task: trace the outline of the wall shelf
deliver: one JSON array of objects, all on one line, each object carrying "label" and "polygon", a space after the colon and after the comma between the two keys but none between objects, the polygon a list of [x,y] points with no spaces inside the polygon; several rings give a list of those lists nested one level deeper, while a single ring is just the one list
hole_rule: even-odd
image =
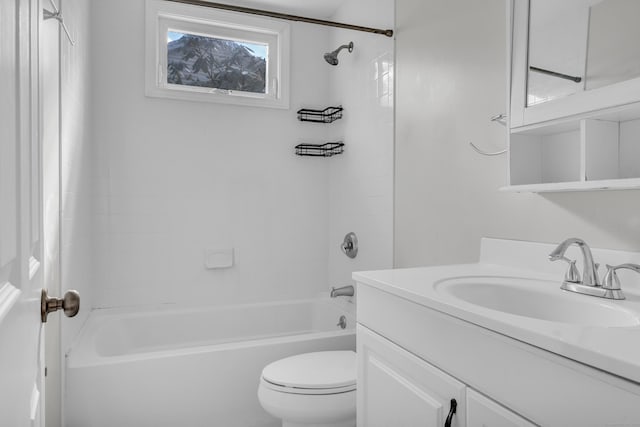
[{"label": "wall shelf", "polygon": [[616,179],[588,181],[581,181],[554,183],[528,184],[524,185],[511,185],[500,188],[500,191],[507,192],[527,192],[540,193],[561,192],[584,191],[611,190],[619,190],[640,189],[640,178],[630,178],[628,179]]},{"label": "wall shelf", "polygon": [[345,144],[339,141],[337,142],[329,142],[322,144],[298,144],[295,148],[295,154],[299,156],[325,157],[329,157],[343,153]]},{"label": "wall shelf", "polygon": [[610,116],[603,115],[596,118],[580,119],[572,119],[560,124],[544,127],[538,127],[527,130],[512,131],[509,136],[509,158],[510,162],[509,185],[502,191],[539,192],[581,191],[612,189],[629,189],[640,188],[640,118],[621,121],[611,120]]},{"label": "wall shelf", "polygon": [[342,106],[332,107],[328,107],[323,110],[305,109],[301,109],[297,111],[298,119],[299,121],[321,123],[331,123],[337,120],[342,118],[343,110]]}]

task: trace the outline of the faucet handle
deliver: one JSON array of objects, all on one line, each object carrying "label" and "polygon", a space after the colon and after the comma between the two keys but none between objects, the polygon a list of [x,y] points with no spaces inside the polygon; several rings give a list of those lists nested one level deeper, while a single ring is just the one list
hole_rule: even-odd
[{"label": "faucet handle", "polygon": [[602,286],[607,289],[614,290],[621,290],[620,281],[615,270],[622,269],[629,269],[634,271],[640,274],[640,265],[636,264],[628,263],[618,265],[616,266],[606,265],[607,271],[604,277]]},{"label": "faucet handle", "polygon": [[581,281],[580,275],[576,266],[576,261],[574,260],[567,260],[569,264],[569,267],[565,275],[565,281],[567,282],[576,283],[580,283]]},{"label": "faucet handle", "polygon": [[576,261],[563,256],[552,259],[552,261],[561,260],[566,262],[570,265],[565,275],[564,281],[572,283],[581,283],[580,275],[576,266]]}]

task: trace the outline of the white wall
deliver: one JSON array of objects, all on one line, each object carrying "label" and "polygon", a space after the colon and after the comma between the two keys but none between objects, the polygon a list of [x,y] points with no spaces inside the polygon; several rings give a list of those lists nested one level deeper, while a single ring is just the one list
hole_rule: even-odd
[{"label": "white wall", "polygon": [[468,147],[469,140],[490,151],[505,147],[504,127],[489,122],[489,117],[506,111],[506,34],[505,1],[435,0],[424,2],[396,0],[396,53],[397,87],[396,111],[395,262],[398,267],[477,261],[480,237],[486,236],[557,243],[570,236],[581,236],[593,247],[640,250],[640,193],[636,191],[617,191],[552,194],[545,195],[501,193],[496,190],[506,183],[506,157],[481,157]]},{"label": "white wall", "polygon": [[[97,189],[99,194],[96,212],[96,279],[94,287],[96,307],[174,302],[216,304],[312,296],[327,289],[328,205],[328,164],[325,160],[294,156],[294,147],[298,142],[319,142],[326,137],[326,127],[298,122],[295,113],[298,108],[325,106],[328,101],[328,67],[321,55],[327,49],[329,33],[326,28],[292,23],[292,94],[290,111],[148,98],[144,94],[144,0],[117,0],[92,2],[92,73],[95,83],[93,97],[93,136],[98,154]],[[213,271],[204,269],[203,250],[208,247],[235,247],[237,264],[231,269]]]},{"label": "white wall", "polygon": [[[330,76],[331,100],[334,105],[342,105],[345,110],[343,119],[331,125],[330,131],[334,139],[344,139],[345,151],[343,155],[330,159],[329,188],[331,210],[329,229],[329,280],[331,286],[340,286],[351,283],[351,272],[356,271],[391,268],[393,264],[393,105],[394,39],[385,36],[340,29],[331,31],[331,44],[326,51],[334,50],[339,46],[354,41],[354,49],[351,54],[344,50],[339,55],[340,64],[335,67],[328,65]],[[346,0],[331,19],[336,21],[385,29],[394,29],[394,0]],[[340,251],[339,246],[348,232],[355,232],[359,240],[359,252],[355,259],[348,258]]]}]

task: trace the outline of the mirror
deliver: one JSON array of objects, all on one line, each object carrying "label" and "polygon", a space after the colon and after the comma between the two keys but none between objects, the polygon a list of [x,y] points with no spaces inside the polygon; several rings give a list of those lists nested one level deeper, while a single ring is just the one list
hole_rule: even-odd
[{"label": "mirror", "polygon": [[637,22],[640,15],[640,0],[530,0],[527,88],[527,107],[568,96],[578,92],[599,88],[640,76],[640,26]]}]

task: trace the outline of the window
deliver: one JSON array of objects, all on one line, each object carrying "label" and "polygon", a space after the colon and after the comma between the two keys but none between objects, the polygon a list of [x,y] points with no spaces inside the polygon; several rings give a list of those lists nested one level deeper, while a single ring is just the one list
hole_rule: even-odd
[{"label": "window", "polygon": [[146,92],[148,96],[200,101],[282,108],[288,108],[289,100],[288,80],[289,66],[289,25],[283,22],[203,7],[187,5],[158,0],[147,0],[146,41]]}]

